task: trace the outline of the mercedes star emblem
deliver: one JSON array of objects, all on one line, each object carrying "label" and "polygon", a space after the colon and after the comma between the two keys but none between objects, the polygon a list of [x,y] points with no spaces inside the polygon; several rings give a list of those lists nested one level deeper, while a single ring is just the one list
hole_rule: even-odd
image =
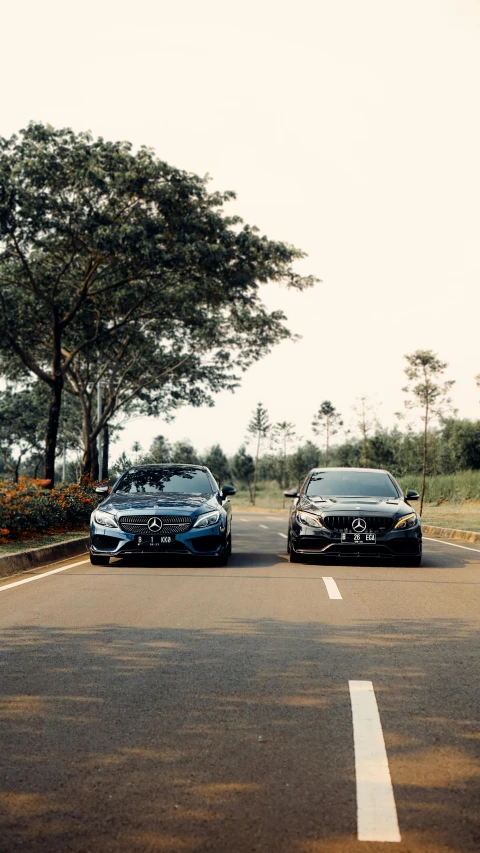
[{"label": "mercedes star emblem", "polygon": [[366,522],[364,518],[355,518],[352,522],[352,528],[354,532],[359,533],[365,532],[367,526]]},{"label": "mercedes star emblem", "polygon": [[151,533],[155,533],[159,532],[162,528],[162,521],[155,517],[153,517],[148,520],[147,525],[148,528]]}]

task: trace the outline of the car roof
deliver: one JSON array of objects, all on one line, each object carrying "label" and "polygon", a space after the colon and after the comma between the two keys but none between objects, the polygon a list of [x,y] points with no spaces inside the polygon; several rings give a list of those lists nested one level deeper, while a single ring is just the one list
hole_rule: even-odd
[{"label": "car roof", "polygon": [[197,468],[200,470],[208,470],[204,465],[185,463],[156,463],[135,465],[128,469],[130,471],[136,471],[140,469],[163,468]]},{"label": "car roof", "polygon": [[360,472],[389,473],[386,469],[374,468],[352,467],[317,467],[310,470],[310,473],[316,472],[331,471],[337,471]]}]

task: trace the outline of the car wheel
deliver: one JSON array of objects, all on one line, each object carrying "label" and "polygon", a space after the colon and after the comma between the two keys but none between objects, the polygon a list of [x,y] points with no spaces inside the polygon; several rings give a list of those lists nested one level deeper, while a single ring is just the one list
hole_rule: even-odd
[{"label": "car wheel", "polygon": [[232,552],[232,537],[231,532],[228,538],[226,553],[227,551],[227,557],[231,557],[230,556]]},{"label": "car wheel", "polygon": [[290,543],[290,548],[289,555],[290,563],[298,563],[303,562],[302,558],[296,553],[291,544]]},{"label": "car wheel", "polygon": [[101,565],[105,566],[109,564],[109,557],[90,553],[90,561],[92,565]]},{"label": "car wheel", "polygon": [[418,567],[421,565],[422,557],[422,555],[414,557],[408,558],[403,561],[403,565],[407,567]]},{"label": "car wheel", "polygon": [[227,549],[224,549],[223,553],[215,558],[214,559],[214,566],[222,567],[220,566],[226,566],[228,561],[228,556]]}]

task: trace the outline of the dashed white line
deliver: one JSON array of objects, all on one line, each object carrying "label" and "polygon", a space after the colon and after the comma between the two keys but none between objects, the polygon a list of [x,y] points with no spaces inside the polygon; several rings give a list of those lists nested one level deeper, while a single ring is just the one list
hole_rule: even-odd
[{"label": "dashed white line", "polygon": [[286,534],[279,532],[277,532],[277,535],[281,536],[283,538],[288,539],[288,536]]},{"label": "dashed white line", "polygon": [[0,593],[9,589],[41,579],[48,576],[68,570],[82,564],[90,562],[88,558],[69,565],[23,579],[0,587]]},{"label": "dashed white line", "polygon": [[354,742],[357,801],[357,836],[360,841],[399,842],[401,839],[393,790],[381,723],[372,681],[349,681],[350,696],[352,709]]},{"label": "dashed white line", "polygon": [[261,528],[265,529],[269,529],[268,526],[261,524],[257,525]]},{"label": "dashed white line", "polygon": [[467,550],[472,551],[480,555],[480,549],[476,549],[466,546],[458,545],[447,540],[442,540],[436,539],[429,537],[424,536],[423,538],[440,544],[445,544],[450,545],[453,547],[461,548]]},{"label": "dashed white line", "polygon": [[342,599],[342,596],[338,587],[335,581],[332,577],[322,577],[330,599]]}]

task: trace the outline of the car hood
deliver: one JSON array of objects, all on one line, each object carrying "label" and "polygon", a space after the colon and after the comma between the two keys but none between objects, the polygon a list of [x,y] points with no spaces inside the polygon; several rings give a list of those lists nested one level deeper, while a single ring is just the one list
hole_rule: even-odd
[{"label": "car hood", "polygon": [[150,495],[113,493],[104,500],[98,508],[104,511],[110,512],[116,515],[131,512],[135,514],[144,511],[154,514],[161,514],[165,511],[172,514],[178,511],[189,514],[199,514],[210,509],[219,509],[220,505],[216,495],[208,496],[181,494]]},{"label": "car hood", "polygon": [[298,508],[314,513],[326,514],[377,515],[385,517],[400,517],[415,510],[402,498],[351,497],[342,496],[325,498],[301,496],[298,502]]}]

